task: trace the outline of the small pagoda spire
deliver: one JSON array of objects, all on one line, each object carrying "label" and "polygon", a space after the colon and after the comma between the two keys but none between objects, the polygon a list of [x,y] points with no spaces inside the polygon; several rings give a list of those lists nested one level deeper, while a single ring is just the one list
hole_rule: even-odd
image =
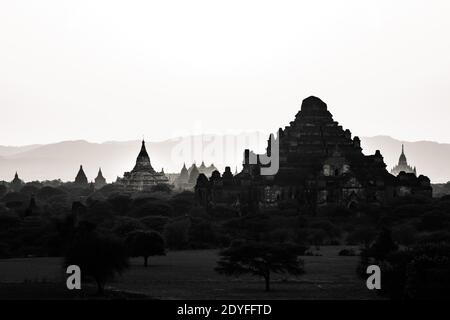
[{"label": "small pagoda spire", "polygon": [[24,182],[19,178],[18,172],[16,171],[14,178],[11,183],[13,184],[20,185]]},{"label": "small pagoda spire", "polygon": [[401,155],[399,159],[399,165],[407,166],[407,159],[405,153],[404,144],[402,144],[402,151]]},{"label": "small pagoda spire", "polygon": [[86,175],[83,169],[83,167],[84,166],[80,165],[80,168],[78,173],[75,179],[75,183],[78,184],[82,185],[86,185],[88,184],[88,180]]}]

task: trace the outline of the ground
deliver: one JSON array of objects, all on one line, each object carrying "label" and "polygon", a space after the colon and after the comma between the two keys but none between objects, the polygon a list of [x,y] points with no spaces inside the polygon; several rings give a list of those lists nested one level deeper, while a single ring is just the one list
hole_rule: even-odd
[{"label": "ground", "polygon": [[[144,268],[142,259],[132,259],[130,268],[124,274],[108,284],[110,297],[115,298],[193,299],[284,299],[288,300],[305,299],[376,299],[377,295],[366,288],[365,281],[358,278],[355,272],[359,257],[341,257],[337,254],[343,247],[322,247],[319,252],[322,256],[304,257],[306,273],[299,277],[277,275],[273,277],[272,292],[264,293],[264,284],[262,280],[252,276],[246,276],[238,278],[219,275],[214,270],[218,257],[218,250],[206,250],[169,252],[167,256],[150,258],[150,267]],[[82,292],[69,292],[65,287],[65,275],[61,265],[61,259],[55,258],[0,259],[0,299],[34,299],[54,299],[91,298],[95,293],[95,288],[90,284],[84,284]]]}]

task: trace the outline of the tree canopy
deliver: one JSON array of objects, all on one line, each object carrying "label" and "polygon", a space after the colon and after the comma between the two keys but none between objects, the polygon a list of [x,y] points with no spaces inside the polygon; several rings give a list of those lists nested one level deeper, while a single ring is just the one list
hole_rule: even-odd
[{"label": "tree canopy", "polygon": [[165,255],[165,243],[163,237],[158,233],[154,231],[136,231],[129,234],[126,241],[127,246],[130,256],[137,257],[144,257],[144,266],[147,267],[148,265],[148,259],[150,256]]},{"label": "tree canopy", "polygon": [[275,244],[259,242],[236,242],[229,248],[220,253],[221,258],[218,262],[218,266],[215,270],[221,274],[238,276],[244,274],[250,274],[264,278],[266,287],[266,291],[270,291],[270,283],[271,273],[285,273],[295,275],[300,275],[304,273],[304,261],[298,258],[304,249],[298,246],[285,244]]}]

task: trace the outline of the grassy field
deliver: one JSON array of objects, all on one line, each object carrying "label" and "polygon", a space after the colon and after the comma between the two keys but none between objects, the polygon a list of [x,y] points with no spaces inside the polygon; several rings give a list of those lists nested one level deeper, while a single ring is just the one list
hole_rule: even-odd
[{"label": "grassy field", "polygon": [[[364,282],[356,276],[355,269],[358,261],[358,257],[341,257],[337,254],[342,247],[321,247],[321,257],[304,257],[306,274],[298,277],[274,275],[272,285],[273,292],[265,293],[263,280],[249,276],[237,278],[221,276],[214,271],[218,258],[217,251],[209,250],[170,252],[167,256],[151,258],[149,268],[142,267],[143,259],[132,259],[130,269],[120,277],[109,283],[108,287],[116,293],[112,297],[125,298],[140,298],[144,295],[149,298],[164,299],[286,299],[290,300],[303,299],[377,299],[376,295],[367,289]],[[83,293],[69,292],[65,288],[65,276],[61,266],[61,260],[57,258],[30,258],[28,259],[16,259],[0,260],[0,299],[17,298],[36,299],[56,298],[67,299],[92,297],[95,291],[92,285],[83,286]]]}]

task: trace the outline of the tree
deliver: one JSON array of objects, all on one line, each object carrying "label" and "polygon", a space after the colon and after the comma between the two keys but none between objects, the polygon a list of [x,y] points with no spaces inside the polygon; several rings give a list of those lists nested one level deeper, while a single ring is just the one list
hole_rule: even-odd
[{"label": "tree", "polygon": [[170,223],[165,226],[164,235],[167,242],[168,247],[175,250],[184,249],[188,247],[189,241],[189,232],[191,225],[190,219],[180,219],[182,220],[177,220]]},{"label": "tree", "polygon": [[150,256],[165,255],[165,243],[163,237],[159,233],[152,231],[148,232],[144,231],[136,231],[131,233],[127,238],[126,242],[129,253],[132,257],[144,257],[144,266],[147,267],[148,265],[148,259]]},{"label": "tree", "polygon": [[376,240],[372,246],[369,250],[371,255],[372,256],[378,260],[384,260],[385,257],[390,253],[395,251],[399,248],[398,247],[393,240],[392,237],[391,231],[387,228],[383,228],[379,234]]},{"label": "tree", "polygon": [[[381,263],[379,263],[383,273],[383,284],[380,293],[387,296],[392,299],[435,300],[446,300],[450,298],[450,294],[448,289],[450,286],[450,245],[447,243],[430,243],[415,245],[411,247],[389,253]],[[365,273],[364,277],[368,277]]]},{"label": "tree", "polygon": [[297,246],[285,244],[274,244],[259,242],[236,242],[229,248],[220,253],[221,258],[218,262],[218,267],[214,268],[218,273],[228,275],[234,275],[238,276],[244,274],[250,274],[263,277],[265,281],[265,287],[266,291],[270,291],[270,283],[271,273],[286,273],[294,275],[300,275],[304,273],[304,264],[303,260],[299,259],[300,250]]},{"label": "tree", "polygon": [[76,265],[80,267],[82,274],[90,276],[94,278],[98,287],[98,294],[103,296],[105,283],[117,274],[121,274],[128,266],[127,254],[124,245],[118,240],[110,236],[103,235],[99,235],[94,231],[92,227],[81,225],[74,238],[71,245],[67,251],[65,258],[65,266]]},{"label": "tree", "polygon": [[130,217],[124,216],[120,216],[115,218],[115,220],[113,230],[114,234],[118,236],[119,238],[126,239],[128,235],[136,231],[146,230],[146,227],[142,222],[137,219]]}]

